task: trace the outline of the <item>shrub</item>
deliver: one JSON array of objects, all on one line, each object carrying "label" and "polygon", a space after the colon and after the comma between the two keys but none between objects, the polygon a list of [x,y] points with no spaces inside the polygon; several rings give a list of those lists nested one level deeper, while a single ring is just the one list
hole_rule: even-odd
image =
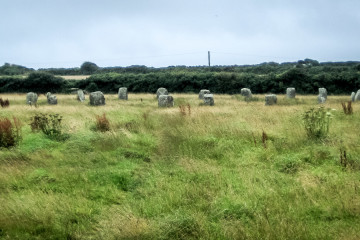
[{"label": "shrub", "polygon": [[33,132],[34,131],[40,131],[40,130],[46,135],[52,138],[59,138],[62,134],[62,126],[61,121],[62,123],[62,116],[58,114],[44,114],[42,113],[38,114],[38,112],[33,118],[32,116],[31,121],[30,126]]},{"label": "shrub", "polygon": [[0,119],[0,147],[3,147],[8,148],[14,146],[16,146],[21,139],[21,124],[19,120],[14,117],[13,120],[13,124],[8,118]]},{"label": "shrub", "polygon": [[8,99],[4,100],[1,98],[0,99],[0,103],[1,107],[4,107],[2,108],[7,107],[10,105],[10,104]]},{"label": "shrub", "polygon": [[353,112],[352,103],[350,100],[348,103],[344,102],[346,103],[341,103],[342,105],[343,110],[344,114],[349,115],[351,115]]},{"label": "shrub", "polygon": [[332,116],[329,109],[325,111],[324,107],[321,107],[317,108],[312,108],[304,113],[303,116],[304,126],[308,137],[311,138],[321,138],[326,137],[329,131],[330,124],[330,120]]},{"label": "shrub", "polygon": [[105,112],[102,116],[98,115],[96,115],[96,130],[98,131],[105,132],[110,130],[110,123],[108,119],[106,117]]}]

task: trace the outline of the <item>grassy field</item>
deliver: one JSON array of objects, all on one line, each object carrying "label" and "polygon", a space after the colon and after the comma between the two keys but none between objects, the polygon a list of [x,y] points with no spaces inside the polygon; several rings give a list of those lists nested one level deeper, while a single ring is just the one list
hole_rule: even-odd
[{"label": "grassy field", "polygon": [[64,76],[59,76],[65,79],[66,80],[83,80],[91,76],[92,75],[62,75]]},{"label": "grassy field", "polygon": [[[57,95],[59,105],[52,106],[47,105],[45,96],[40,96],[37,108],[25,105],[25,95],[1,94],[1,98],[10,100],[10,107],[0,109],[0,117],[17,118],[23,123],[22,140],[16,148],[0,149],[0,239],[360,239],[360,103],[353,105],[354,115],[344,115],[340,103],[349,100],[349,96],[329,96],[325,107],[330,108],[333,116],[328,137],[320,139],[308,139],[302,121],[303,113],[313,107],[318,108],[316,96],[298,96],[296,101],[287,101],[284,95],[278,95],[278,104],[274,106],[264,106],[264,95],[257,95],[259,101],[245,102],[240,96],[215,95],[215,106],[201,106],[196,94],[174,94],[175,108],[159,109],[154,94],[129,94],[129,101],[118,100],[116,95],[106,95],[106,105],[99,107],[88,106],[88,97],[84,103],[78,102],[73,95]],[[56,113],[63,116],[63,133],[69,137],[61,141],[50,138],[40,132],[31,132],[30,119],[37,113]],[[104,113],[110,122],[111,130],[106,132],[95,131],[96,116]],[[345,168],[340,162],[340,152],[345,150],[348,164]],[[179,105],[185,106],[181,112]]]}]

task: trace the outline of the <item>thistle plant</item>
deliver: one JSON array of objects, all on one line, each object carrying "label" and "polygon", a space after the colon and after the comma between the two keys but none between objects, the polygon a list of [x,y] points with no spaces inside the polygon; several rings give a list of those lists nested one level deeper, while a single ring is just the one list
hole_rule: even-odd
[{"label": "thistle plant", "polygon": [[326,109],[323,107],[320,107],[316,108],[312,108],[307,111],[303,114],[303,121],[306,132],[308,137],[311,138],[315,138],[317,139],[322,138],[327,136],[329,131],[330,123],[332,116],[330,109]]}]

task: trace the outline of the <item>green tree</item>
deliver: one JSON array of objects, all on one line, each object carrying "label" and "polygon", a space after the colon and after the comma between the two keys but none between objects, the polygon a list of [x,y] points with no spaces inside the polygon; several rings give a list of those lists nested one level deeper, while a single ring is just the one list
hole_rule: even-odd
[{"label": "green tree", "polygon": [[80,70],[82,74],[92,74],[96,72],[99,68],[95,63],[89,62],[85,62],[81,65]]}]

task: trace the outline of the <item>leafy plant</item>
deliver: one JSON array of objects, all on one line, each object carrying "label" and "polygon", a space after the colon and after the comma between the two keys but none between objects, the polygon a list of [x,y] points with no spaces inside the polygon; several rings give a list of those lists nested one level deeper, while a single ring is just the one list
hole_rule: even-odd
[{"label": "leafy plant", "polygon": [[98,115],[96,115],[96,130],[98,131],[105,132],[110,130],[110,123],[106,116],[105,112],[102,116]]},{"label": "leafy plant", "polygon": [[2,108],[7,107],[10,105],[10,104],[8,99],[4,100],[1,98],[0,99],[0,103],[1,107],[4,107]]},{"label": "leafy plant", "polygon": [[303,116],[304,126],[308,137],[311,138],[321,138],[326,137],[329,131],[330,123],[332,116],[331,112],[330,114],[330,109],[325,110],[325,108],[323,107],[320,107],[316,108],[312,108],[304,113]]},{"label": "leafy plant", "polygon": [[348,103],[344,102],[346,103],[341,103],[343,110],[344,114],[349,115],[353,114],[352,102],[350,100]]},{"label": "leafy plant", "polygon": [[36,115],[31,118],[31,121],[30,126],[33,132],[34,131],[40,131],[40,130],[46,135],[52,138],[59,138],[62,134],[62,116],[58,114],[49,114],[37,113]]},{"label": "leafy plant", "polygon": [[16,118],[14,116],[13,120],[13,124],[8,118],[0,119],[0,147],[3,147],[8,148],[14,146],[16,146],[21,139],[21,125],[20,121]]}]

